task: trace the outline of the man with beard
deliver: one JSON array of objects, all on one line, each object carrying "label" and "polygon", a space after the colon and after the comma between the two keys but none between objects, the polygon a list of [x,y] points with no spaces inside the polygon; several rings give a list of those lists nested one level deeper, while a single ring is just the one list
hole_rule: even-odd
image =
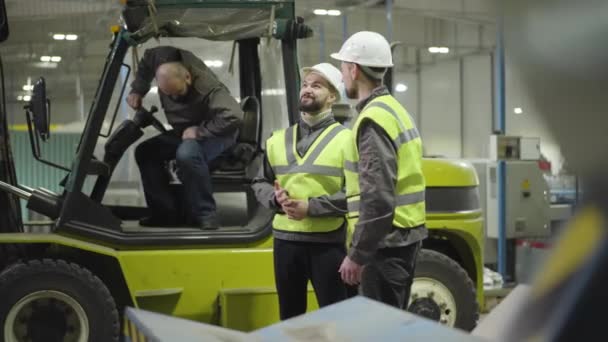
[{"label": "man with beard", "polygon": [[216,205],[213,197],[209,163],[234,144],[243,115],[239,105],[227,89],[204,63],[191,52],[168,46],[160,46],[146,51],[139,65],[127,102],[134,109],[140,108],[144,96],[149,91],[152,78],[156,78],[160,100],[168,121],[174,129],[143,142],[135,149],[135,157],[140,170],[146,199],[151,216],[140,220],[141,226],[174,226],[182,224],[177,216],[178,211],[169,184],[169,176],[164,167],[166,161],[175,159],[178,167],[178,174],[183,185],[186,202],[189,209],[190,223],[203,230],[217,229],[219,225],[216,215]]},{"label": "man with beard", "polygon": [[359,100],[356,108],[359,114],[353,127],[356,167],[345,170],[347,177],[346,191],[350,223],[355,225],[351,248],[340,268],[342,279],[349,285],[360,284],[360,294],[399,308],[406,308],[413,279],[416,259],[422,241],[427,235],[425,224],[425,183],[422,171],[422,143],[412,118],[381,82],[388,68],[393,66],[390,45],[383,36],[375,32],[363,31],[355,34],[346,41],[338,53],[333,53],[331,57],[341,61],[341,69],[347,97]]},{"label": "man with beard", "polygon": [[309,279],[314,288],[318,303],[322,307],[347,298],[347,290],[337,271],[345,255],[346,219],[346,201],[343,189],[345,184],[344,165],[353,161],[352,138],[350,131],[335,121],[331,110],[333,104],[340,100],[341,74],[337,68],[327,63],[322,63],[302,70],[303,78],[300,93],[301,118],[298,124],[276,132],[267,140],[265,162],[252,186],[260,203],[276,212],[273,223],[274,241],[274,266],[281,318],[283,320],[305,313],[307,306],[307,286]]}]

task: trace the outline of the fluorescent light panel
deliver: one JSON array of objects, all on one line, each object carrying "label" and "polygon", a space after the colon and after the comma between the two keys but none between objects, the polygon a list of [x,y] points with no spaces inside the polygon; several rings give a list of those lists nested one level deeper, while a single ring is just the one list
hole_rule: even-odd
[{"label": "fluorescent light panel", "polygon": [[74,34],[55,33],[55,34],[51,35],[54,40],[63,40],[74,41],[78,39],[78,35]]},{"label": "fluorescent light panel", "polygon": [[449,48],[447,47],[429,47],[428,50],[430,53],[437,54],[435,53],[445,54],[449,53]]},{"label": "fluorescent light panel", "polygon": [[341,15],[341,11],[336,9],[328,9],[330,10],[324,9],[314,9],[313,12],[316,15],[323,16],[327,15],[332,16],[339,16]]},{"label": "fluorescent light panel", "polygon": [[407,85],[406,85],[402,83],[398,83],[395,87],[395,91],[399,92],[403,92],[407,91],[408,88]]},{"label": "fluorescent light panel", "polygon": [[208,67],[213,68],[218,68],[223,66],[223,61],[219,60],[205,60],[204,62]]}]

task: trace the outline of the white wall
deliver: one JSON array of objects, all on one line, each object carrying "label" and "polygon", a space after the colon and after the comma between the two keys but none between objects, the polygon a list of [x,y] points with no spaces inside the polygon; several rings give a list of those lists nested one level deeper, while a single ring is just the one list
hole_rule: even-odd
[{"label": "white wall", "polygon": [[[416,73],[395,73],[394,83],[405,83],[409,89],[403,93],[395,93],[396,98],[406,107],[418,125],[422,136],[426,155],[437,155],[454,158],[485,158],[489,156],[488,146],[489,138],[492,133],[493,111],[493,74],[492,57],[488,54],[484,54],[465,56],[460,59],[438,61],[434,64],[422,65],[419,85]],[[563,162],[559,147],[535,108],[533,102],[525,92],[521,91],[523,84],[513,71],[516,66],[506,65],[506,134],[511,135],[541,138],[541,152],[552,162],[554,173],[559,170]],[[514,107],[521,107],[524,113],[520,115],[514,114]]]},{"label": "white wall", "polygon": [[489,155],[487,149],[489,138],[492,128],[493,103],[492,66],[491,57],[488,55],[481,55],[477,56],[470,56],[463,58],[463,72],[462,76],[463,94],[463,150],[462,156],[469,158],[483,158]]},{"label": "white wall", "polygon": [[393,82],[395,86],[399,83],[405,84],[407,86],[407,90],[404,92],[393,92],[396,99],[405,107],[408,112],[412,117],[418,126],[420,116],[419,113],[418,92],[417,73],[395,73]]},{"label": "white wall", "polygon": [[441,63],[423,68],[421,72],[421,117],[419,129],[424,143],[424,150],[426,155],[439,155],[449,157],[461,157],[460,149],[461,133],[460,87],[459,66],[458,61],[450,61]]},{"label": "white wall", "polygon": [[[521,136],[541,138],[541,153],[546,156],[552,164],[552,170],[555,174],[560,170],[564,161],[561,154],[559,145],[535,106],[533,101],[523,89],[525,89],[522,81],[515,72],[517,67],[516,65],[506,64],[506,88],[507,92],[506,101],[506,124],[507,134]],[[513,112],[516,107],[522,108],[523,113],[518,115]]]}]

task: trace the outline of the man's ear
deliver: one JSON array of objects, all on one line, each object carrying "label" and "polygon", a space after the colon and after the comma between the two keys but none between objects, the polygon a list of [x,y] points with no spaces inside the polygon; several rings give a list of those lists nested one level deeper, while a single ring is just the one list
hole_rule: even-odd
[{"label": "man's ear", "polygon": [[362,72],[360,66],[357,64],[353,63],[352,62],[350,71],[352,79],[352,80],[356,80],[360,78]]},{"label": "man's ear", "polygon": [[185,76],[185,80],[188,85],[191,85],[192,81],[192,78],[190,72],[187,72]]},{"label": "man's ear", "polygon": [[337,94],[333,92],[330,92],[328,96],[328,102],[331,102],[332,105],[336,103],[337,101]]}]

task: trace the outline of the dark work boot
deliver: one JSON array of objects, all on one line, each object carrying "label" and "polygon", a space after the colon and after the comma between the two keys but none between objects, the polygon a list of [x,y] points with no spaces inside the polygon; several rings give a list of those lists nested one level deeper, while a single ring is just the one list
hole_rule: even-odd
[{"label": "dark work boot", "polygon": [[217,216],[208,216],[206,217],[201,217],[195,220],[195,226],[200,229],[203,230],[216,230],[220,228],[219,222],[216,217]]}]

